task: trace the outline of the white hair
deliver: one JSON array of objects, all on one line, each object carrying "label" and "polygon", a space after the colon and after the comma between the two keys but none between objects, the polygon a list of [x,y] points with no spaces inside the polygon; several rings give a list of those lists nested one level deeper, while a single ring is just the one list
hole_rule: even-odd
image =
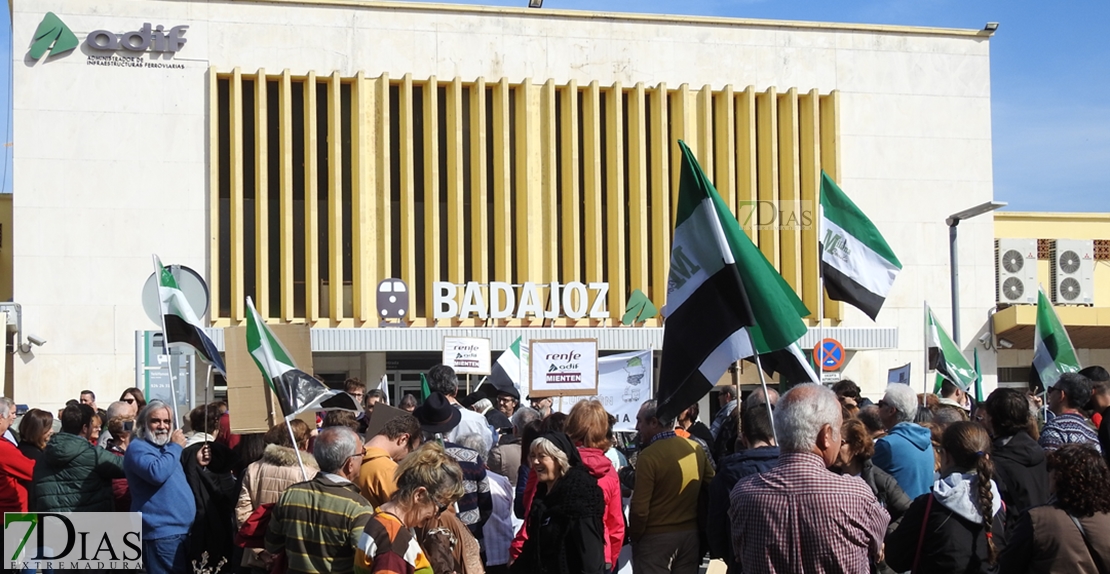
[{"label": "white hair", "polygon": [[472,410],[482,413],[489,409],[493,408],[492,402],[487,398],[483,398],[473,403]]},{"label": "white hair", "polygon": [[899,422],[912,422],[917,411],[918,403],[917,393],[908,385],[897,383],[891,383],[886,389],[883,400],[897,411],[896,417]]},{"label": "white hair", "polygon": [[829,425],[833,428],[834,434],[838,434],[841,422],[841,407],[834,393],[822,385],[809,383],[795,386],[780,398],[774,412],[774,422],[780,448],[785,452],[811,452],[816,446],[816,439],[824,425]]},{"label": "white hair", "polygon": [[471,433],[456,438],[455,442],[464,447],[473,450],[478,453],[482,461],[488,460],[490,452],[492,448],[492,437],[487,433]]}]

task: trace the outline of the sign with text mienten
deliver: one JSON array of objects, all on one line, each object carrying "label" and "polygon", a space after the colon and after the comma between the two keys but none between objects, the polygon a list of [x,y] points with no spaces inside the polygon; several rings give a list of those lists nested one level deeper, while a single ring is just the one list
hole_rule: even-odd
[{"label": "sign with text mienten", "polygon": [[532,340],[530,344],[530,395],[535,397],[563,395],[576,396],[589,396],[597,394],[598,384],[598,351],[596,339],[568,339],[564,340]]},{"label": "sign with text mienten", "polygon": [[457,374],[466,374],[487,375],[491,373],[490,339],[486,338],[452,337],[444,337],[442,357],[442,363],[453,368]]},{"label": "sign with text mienten", "polygon": [[611,313],[605,306],[609,284],[602,282],[570,282],[564,285],[557,282],[542,284],[531,282],[515,285],[505,282],[492,282],[487,285],[475,282],[459,285],[447,282],[434,282],[434,319],[439,320],[455,318],[464,319],[475,317],[483,319],[502,319],[531,317],[545,319],[564,317],[575,319],[608,319]]}]

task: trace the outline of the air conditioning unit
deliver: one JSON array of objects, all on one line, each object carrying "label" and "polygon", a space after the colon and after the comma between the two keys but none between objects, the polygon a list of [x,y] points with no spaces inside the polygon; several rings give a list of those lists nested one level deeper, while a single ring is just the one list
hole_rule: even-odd
[{"label": "air conditioning unit", "polygon": [[1094,289],[1094,240],[1080,240],[1058,239],[1052,242],[1050,255],[1051,267],[1052,300],[1054,304],[1069,305],[1093,305]]},{"label": "air conditioning unit", "polygon": [[1037,239],[996,239],[996,271],[997,303],[1010,305],[1023,304],[1035,304],[1037,299]]}]

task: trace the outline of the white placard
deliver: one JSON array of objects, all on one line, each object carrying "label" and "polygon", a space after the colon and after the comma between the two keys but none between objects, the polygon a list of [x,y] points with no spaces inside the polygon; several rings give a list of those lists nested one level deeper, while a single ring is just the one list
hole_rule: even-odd
[{"label": "white placard", "polygon": [[596,395],[598,385],[598,356],[596,339],[572,339],[568,340],[532,340],[530,346],[530,396]]},{"label": "white placard", "polygon": [[560,412],[569,413],[574,404],[583,400],[595,398],[601,402],[606,411],[617,419],[613,430],[620,432],[634,432],[637,414],[642,403],[652,397],[653,379],[652,350],[644,350],[601,357],[598,361],[599,380],[597,394],[592,396],[561,396],[553,399],[553,408]]},{"label": "white placard", "polygon": [[484,338],[444,337],[442,357],[442,363],[453,368],[457,374],[468,374],[487,375],[491,373],[490,339]]}]

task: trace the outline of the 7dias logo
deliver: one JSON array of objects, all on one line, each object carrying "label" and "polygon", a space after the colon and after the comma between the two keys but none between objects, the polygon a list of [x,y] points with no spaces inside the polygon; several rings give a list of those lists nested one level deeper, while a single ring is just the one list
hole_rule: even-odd
[{"label": "7dias logo", "polygon": [[34,569],[56,569],[137,570],[142,568],[142,524],[141,513],[4,513],[3,554],[4,568],[15,570]]}]

